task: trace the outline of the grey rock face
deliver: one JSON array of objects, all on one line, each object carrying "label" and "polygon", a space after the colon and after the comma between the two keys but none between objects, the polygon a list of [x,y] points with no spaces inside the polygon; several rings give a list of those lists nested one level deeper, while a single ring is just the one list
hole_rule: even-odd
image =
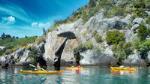
[{"label": "grey rock face", "polygon": [[[67,31],[71,31],[75,33],[78,39],[77,41],[70,40],[70,42],[73,42],[77,47],[79,43],[83,43],[89,40],[91,40],[94,46],[104,46],[104,44],[97,44],[95,41],[91,31],[98,31],[98,33],[104,37],[105,37],[107,31],[113,29],[118,29],[125,33],[126,38],[126,42],[129,42],[133,40],[136,35],[134,32],[134,28],[135,28],[139,27],[135,25],[139,24],[143,21],[142,18],[138,18],[133,21],[133,23],[136,23],[132,26],[131,30],[129,29],[123,29],[121,28],[126,28],[127,25],[131,24],[131,20],[132,16],[131,15],[127,15],[127,16],[123,18],[116,16],[117,17],[108,18],[104,18],[103,12],[100,12],[95,15],[96,16],[91,17],[84,25],[81,19],[73,23],[69,24],[64,24],[60,26],[57,31],[50,32],[47,37],[45,47],[45,51],[46,49],[44,56],[46,60],[50,63],[53,63],[54,55],[55,57],[54,53],[62,42],[63,42],[64,38],[57,37],[57,34],[60,33]],[[102,53],[96,53],[94,49],[85,51],[80,55],[83,55],[84,58],[81,60],[81,64],[106,64],[104,65],[114,64],[116,63],[116,59],[113,57],[113,53],[109,45],[106,45],[103,49]],[[71,46],[69,42],[66,44],[66,48],[64,51],[62,56],[62,60],[65,62],[75,61],[73,53],[73,48],[75,48],[75,46],[71,48],[70,48]],[[132,55],[127,59],[125,60],[125,64],[144,64],[144,61],[139,58],[136,58],[136,55]],[[87,33],[87,34],[83,35],[86,31]]]},{"label": "grey rock face", "polygon": [[[75,33],[77,35],[75,31],[75,27],[77,27],[77,24],[80,24],[78,21],[77,22],[69,24],[64,24],[60,26],[59,26],[58,30],[51,32],[49,32],[46,39],[45,50],[44,57],[46,60],[48,64],[52,64],[54,63],[55,53],[65,39],[64,37],[59,37],[58,34],[66,32],[69,32],[67,31]],[[77,39],[71,39],[69,40],[68,40],[62,54],[61,59],[62,61],[61,62],[62,64],[66,64],[67,62],[71,63],[70,62],[74,63],[75,61],[73,52],[74,48],[76,48],[78,46],[78,42]]]},{"label": "grey rock face", "polygon": [[[96,14],[96,15],[92,17],[85,23],[80,19],[72,23],[64,24],[58,26],[57,30],[50,32],[47,35],[45,43],[35,44],[31,47],[35,47],[35,48],[37,51],[37,57],[42,57],[46,60],[48,64],[52,64],[54,63],[55,53],[65,39],[64,37],[58,37],[58,34],[63,33],[69,31],[75,33],[77,39],[71,39],[67,41],[65,48],[62,55],[62,64],[70,63],[70,64],[75,62],[74,54],[73,50],[77,47],[78,47],[80,43],[84,43],[83,44],[88,41],[90,41],[94,44],[93,45],[94,48],[81,53],[81,54],[83,57],[82,61],[81,59],[81,64],[91,64],[95,65],[96,64],[101,65],[99,64],[107,65],[114,64],[118,61],[113,57],[113,54],[112,49],[110,45],[107,45],[105,37],[106,37],[106,32],[109,30],[117,29],[118,30],[124,33],[125,33],[126,41],[127,42],[129,42],[136,38],[136,34],[134,33],[140,24],[144,22],[144,19],[142,18],[135,18],[132,22],[132,15],[130,15],[130,14],[125,17],[116,16],[111,18],[108,18],[104,17],[104,14],[102,9],[101,11]],[[6,58],[13,62],[14,60],[16,64],[21,64],[25,62],[30,62],[31,60],[29,57],[30,50],[26,49],[22,48],[24,49],[19,49],[15,52],[11,54],[6,56],[0,57],[0,62],[5,62],[6,60]],[[145,65],[145,64],[144,60],[141,59],[137,51],[135,53],[129,56],[128,57],[125,61],[124,59],[124,64],[141,65]],[[97,43],[92,33],[95,31],[97,31],[104,41],[101,43]],[[114,3],[117,5],[122,5],[119,0],[114,0]],[[101,52],[95,51],[95,47],[96,49],[97,47],[102,49],[102,51]],[[129,25],[131,25],[131,28],[128,28]]]},{"label": "grey rock face", "polygon": [[15,52],[11,54],[4,56],[0,57],[1,60],[0,61],[2,63],[8,62],[10,65],[13,64],[20,64],[26,62],[26,60],[28,56],[29,51],[24,49],[24,48],[20,49],[19,49]]},{"label": "grey rock face", "polygon": [[95,65],[112,65],[116,64],[117,60],[112,56],[111,56],[108,54],[103,53],[98,51],[90,50],[87,51],[80,54],[84,57],[83,58],[80,62],[82,63],[80,64],[92,65],[90,64]]},{"label": "grey rock face", "polygon": [[150,17],[150,11],[146,11],[146,12]]},{"label": "grey rock face", "polygon": [[124,64],[127,65],[132,65],[145,66],[146,64],[144,60],[142,59],[141,58],[141,57],[137,51],[135,54],[129,55],[127,59],[125,61],[124,59]]},{"label": "grey rock face", "polygon": [[136,24],[140,24],[145,21],[144,20],[143,18],[142,18],[135,18],[132,23],[133,25]]},{"label": "grey rock face", "polygon": [[[25,63],[30,63],[31,61],[30,57],[29,59],[29,54],[31,51],[25,48],[21,48],[12,53],[8,55],[2,56],[0,58],[0,63],[5,64],[7,62],[11,65],[12,64],[21,65]],[[37,57],[41,57],[39,56],[43,57],[44,51],[45,53],[44,47],[44,43],[40,43],[39,45],[35,45],[31,46],[34,47],[38,50],[37,55]]]},{"label": "grey rock face", "polygon": [[121,29],[126,28],[124,27],[131,23],[130,21],[131,19],[131,15],[128,15],[124,18],[120,18],[122,17],[117,16],[110,18],[104,18],[103,12],[101,12],[96,15],[90,18],[88,22],[85,24],[85,28],[87,28],[87,29],[92,31],[95,30],[101,30],[100,33],[102,33],[102,34],[108,30],[111,29]]},{"label": "grey rock face", "polygon": [[6,48],[4,46],[0,46],[0,50],[4,50]]}]

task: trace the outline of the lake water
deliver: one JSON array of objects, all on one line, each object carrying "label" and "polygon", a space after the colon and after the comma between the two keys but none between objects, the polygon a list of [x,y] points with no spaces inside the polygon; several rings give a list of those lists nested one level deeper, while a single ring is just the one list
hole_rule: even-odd
[{"label": "lake water", "polygon": [[105,67],[91,66],[87,66],[89,67],[85,67],[85,69],[79,72],[73,71],[65,71],[64,73],[57,75],[33,75],[31,74],[27,75],[23,74],[19,74],[18,71],[21,68],[12,68],[7,70],[3,69],[0,69],[0,84],[150,84],[150,68],[138,68],[138,71],[134,73],[111,73],[109,68]]}]

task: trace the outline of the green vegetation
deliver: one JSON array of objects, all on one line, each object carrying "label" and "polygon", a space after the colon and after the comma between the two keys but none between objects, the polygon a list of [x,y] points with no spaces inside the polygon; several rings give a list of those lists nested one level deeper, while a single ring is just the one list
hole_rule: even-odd
[{"label": "green vegetation", "polygon": [[84,43],[82,43],[76,48],[73,50],[76,52],[80,51],[81,52],[85,51],[89,49],[93,49],[93,45],[92,41],[88,41]]},{"label": "green vegetation", "polygon": [[13,37],[4,33],[3,33],[0,38],[0,46],[4,46],[6,49],[0,51],[0,55],[6,54],[10,54],[11,53],[17,49],[21,47],[23,47],[28,46],[26,45],[34,42],[35,42],[35,41],[37,37],[35,36],[31,37],[27,37],[27,36],[24,38]]},{"label": "green vegetation", "polygon": [[3,53],[6,51],[4,50],[0,50],[0,56],[4,54]]},{"label": "green vegetation", "polygon": [[109,45],[115,44],[119,44],[120,42],[124,42],[125,41],[125,37],[124,33],[121,32],[117,30],[112,30],[114,31],[108,31],[106,36],[106,40]]},{"label": "green vegetation", "polygon": [[104,10],[104,14],[106,17],[121,16],[126,16],[128,14],[132,14],[132,12],[135,17],[145,17],[147,16],[147,12],[146,14],[145,10],[150,8],[150,0],[120,0],[123,2],[118,4],[120,5],[116,5],[115,1],[113,0],[89,0],[89,4],[85,6],[78,9],[77,11],[73,12],[72,16],[69,17],[63,20],[59,20],[55,21],[55,25],[63,24],[64,23],[68,23],[76,20],[80,18],[82,18],[84,21],[85,22],[91,17],[95,15],[98,12],[103,9]]},{"label": "green vegetation", "polygon": [[134,41],[133,40],[134,48],[137,49],[139,51],[142,59],[147,59],[148,53],[150,50],[150,40],[145,39],[149,36],[150,36],[150,29],[145,26],[146,25],[142,24],[138,27],[137,36],[138,34],[138,39]]},{"label": "green vegetation", "polygon": [[101,43],[102,42],[102,38],[98,33],[96,30],[93,34],[95,39],[97,43]]},{"label": "green vegetation", "polygon": [[[82,18],[84,22],[86,22],[93,16],[98,12],[101,10],[103,10],[104,14],[105,17],[110,18],[115,16],[119,16],[124,17],[130,14],[134,16],[131,19],[133,20],[134,18],[141,17],[145,20],[147,24],[150,24],[150,18],[146,12],[145,11],[149,9],[150,9],[150,0],[119,0],[121,1],[119,4],[117,3],[113,0],[90,0],[88,5],[77,10],[77,12],[74,12],[72,16],[68,18],[63,22],[68,22],[78,20],[76,19]],[[138,30],[134,33],[137,33],[138,38],[137,39],[139,40],[134,40],[131,42],[126,43],[125,40],[125,34],[117,30],[109,31],[106,34],[106,40],[108,44],[113,46],[112,50],[113,48],[114,55],[120,62],[126,58],[131,54],[132,54],[135,49],[140,51],[141,53],[142,58],[146,58],[147,56],[147,52],[149,52],[150,50],[150,41],[146,39],[146,38],[150,36],[150,29],[148,28],[143,24],[142,24],[136,29]],[[85,50],[94,48],[93,47],[93,45],[91,41],[88,41],[90,42],[80,44],[75,50],[85,51]],[[94,31],[93,36],[98,44],[99,43],[103,41],[101,36],[96,32],[95,33]],[[130,26],[127,28],[132,28],[132,24],[127,25]],[[83,33],[83,35],[86,35],[86,33]]]},{"label": "green vegetation", "polygon": [[114,57],[115,57],[121,61],[125,59],[126,57],[127,59],[127,56],[124,50],[124,47],[123,49],[121,45],[114,45],[113,48]]},{"label": "green vegetation", "polygon": [[118,44],[113,45],[113,48],[112,49],[114,53],[114,56],[121,61],[122,60],[126,59],[129,55],[133,53],[133,48],[131,43],[127,43],[121,42]]},{"label": "green vegetation", "polygon": [[112,30],[114,31],[108,31],[106,35],[107,35],[106,38],[106,40],[109,45],[113,45],[112,49],[115,57],[118,59],[120,64],[122,63],[122,60],[126,59],[129,55],[133,53],[134,48],[132,44],[133,43],[128,42],[127,44],[125,41],[125,37],[124,33],[121,32],[117,30]]},{"label": "green vegetation", "polygon": [[41,36],[37,37],[38,38],[34,41],[38,44],[39,44],[43,42],[45,42],[45,36]]},{"label": "green vegetation", "polygon": [[123,7],[113,6],[111,10],[110,8],[107,12],[106,10],[106,15],[104,16],[111,18],[109,17],[118,16],[125,16],[126,14],[126,10],[123,10],[126,8]]},{"label": "green vegetation", "polygon": [[150,24],[150,16],[146,18],[146,23],[149,24]]},{"label": "green vegetation", "polygon": [[136,17],[143,17],[147,16],[147,14],[144,9],[146,8],[146,1],[144,0],[138,0],[134,2],[133,5],[134,7],[133,12]]},{"label": "green vegetation", "polygon": [[140,52],[141,57],[142,59],[146,59],[148,55],[147,53],[150,51],[150,40],[144,40],[146,41],[139,42],[139,44],[137,48]]},{"label": "green vegetation", "polygon": [[150,35],[150,31],[147,27],[142,24],[142,26],[141,24],[138,28],[138,33],[137,31],[138,36],[140,39],[141,40],[145,40],[147,37],[148,36]]}]

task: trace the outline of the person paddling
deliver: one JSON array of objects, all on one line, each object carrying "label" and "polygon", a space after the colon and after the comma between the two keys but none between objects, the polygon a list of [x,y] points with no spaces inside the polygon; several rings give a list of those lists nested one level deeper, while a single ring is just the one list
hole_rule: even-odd
[{"label": "person paddling", "polygon": [[74,55],[76,62],[76,67],[80,68],[80,64],[81,56],[79,51],[74,51]]},{"label": "person paddling", "polygon": [[42,68],[41,68],[39,63],[38,62],[36,66],[35,66],[31,64],[30,65],[30,66],[36,68],[33,70],[46,70]]},{"label": "person paddling", "polygon": [[37,62],[36,68],[37,70],[41,70],[40,64],[38,63]]}]

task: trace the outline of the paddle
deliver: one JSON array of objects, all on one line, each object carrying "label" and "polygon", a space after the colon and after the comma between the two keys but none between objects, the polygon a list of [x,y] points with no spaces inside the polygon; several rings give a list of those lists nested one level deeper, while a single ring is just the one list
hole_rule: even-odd
[{"label": "paddle", "polygon": [[28,65],[34,68],[36,68],[36,66],[32,64],[30,64]]},{"label": "paddle", "polygon": [[[31,64],[28,65],[30,66],[37,69],[35,65]],[[46,72],[46,70],[40,67],[40,69],[44,71],[45,70]]]}]

